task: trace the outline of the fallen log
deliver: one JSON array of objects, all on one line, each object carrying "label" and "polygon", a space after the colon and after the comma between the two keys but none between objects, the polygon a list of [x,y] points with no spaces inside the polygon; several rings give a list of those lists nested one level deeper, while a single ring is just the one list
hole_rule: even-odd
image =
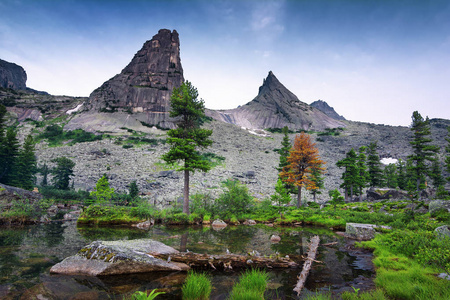
[{"label": "fallen log", "polygon": [[304,285],[306,281],[306,279],[312,266],[313,261],[315,261],[315,259],[317,252],[318,247],[320,240],[319,236],[313,236],[309,244],[308,249],[307,257],[304,263],[302,271],[298,278],[298,282],[293,290],[298,293],[296,294],[299,296]]},{"label": "fallen log", "polygon": [[221,269],[228,270],[253,267],[260,268],[299,268],[300,265],[287,256],[283,257],[278,256],[274,257],[232,254],[220,255],[201,254],[190,252],[180,252],[182,253],[166,254],[158,254],[148,253],[155,257],[169,261],[176,262],[182,262],[193,268],[210,269]]}]

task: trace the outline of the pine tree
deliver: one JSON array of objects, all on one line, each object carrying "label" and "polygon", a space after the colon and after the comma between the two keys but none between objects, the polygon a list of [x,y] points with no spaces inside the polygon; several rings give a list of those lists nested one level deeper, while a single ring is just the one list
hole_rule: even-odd
[{"label": "pine tree", "polygon": [[311,181],[315,183],[315,187],[310,188],[310,191],[313,196],[313,201],[316,202],[316,195],[320,195],[322,193],[321,191],[324,187],[324,179],[326,179],[322,176],[323,174],[323,167],[321,164],[317,167],[313,167],[312,170],[310,177]]},{"label": "pine tree", "polygon": [[345,195],[346,201],[348,196],[348,192],[350,191],[350,199],[353,199],[354,192],[354,188],[358,186],[358,182],[360,182],[359,175],[359,169],[357,165],[357,156],[356,151],[352,148],[346,155],[345,159],[338,161],[336,165],[340,168],[344,167],[344,171],[342,175],[343,182],[340,187],[345,189]]},{"label": "pine tree", "polygon": [[74,177],[73,168],[75,167],[75,163],[73,161],[66,157],[59,157],[51,161],[54,162],[58,165],[53,169],[52,168],[53,180],[53,184],[55,188],[63,190],[67,190],[69,189],[70,179],[73,175]]},{"label": "pine tree", "polygon": [[442,174],[442,170],[440,162],[437,156],[435,158],[432,162],[430,170],[429,177],[431,178],[433,185],[434,188],[437,189],[445,184],[445,179]]},{"label": "pine tree", "polygon": [[297,186],[298,191],[297,200],[297,207],[301,207],[301,191],[302,187],[306,187],[309,190],[316,188],[315,184],[311,179],[310,175],[315,167],[318,171],[322,171],[325,169],[321,165],[326,163],[320,159],[318,150],[315,143],[313,143],[310,136],[303,132],[301,134],[297,134],[294,141],[294,145],[290,151],[290,154],[287,160],[289,164],[282,169],[284,170],[280,173],[280,177],[284,179],[285,182]]},{"label": "pine tree", "polygon": [[[289,133],[289,130],[287,126],[286,126],[282,128],[283,138],[281,144],[281,149],[279,149],[278,153],[280,154],[280,158],[279,165],[277,170],[280,172],[283,170],[283,168],[289,164],[287,160],[288,156],[289,158],[289,153],[292,146],[291,143],[288,133]],[[283,183],[286,190],[290,193],[296,193],[294,186],[284,181],[285,178],[281,177],[280,173],[279,174],[279,178]]]},{"label": "pine tree", "polygon": [[398,186],[398,182],[397,177],[398,179],[397,169],[397,165],[395,164],[390,164],[386,166],[384,170],[385,184],[388,188],[395,188]]},{"label": "pine tree", "polygon": [[407,180],[406,167],[406,163],[400,159],[397,163],[396,165],[397,169],[397,183],[398,187],[402,190],[406,190],[407,188]]},{"label": "pine tree", "polygon": [[209,139],[213,131],[200,128],[201,122],[204,115],[204,103],[202,99],[198,99],[198,91],[189,81],[185,81],[179,88],[174,88],[171,98],[171,106],[170,117],[177,118],[177,128],[169,130],[167,140],[170,145],[169,151],[161,157],[170,165],[182,160],[183,164],[177,171],[184,171],[184,193],[183,212],[189,215],[189,173],[198,170],[205,172],[211,169],[210,163],[202,157],[197,148],[206,148],[212,144],[212,140]]},{"label": "pine tree", "polygon": [[5,169],[7,161],[6,152],[6,147],[5,149],[6,144],[5,129],[5,116],[7,111],[5,106],[0,104],[0,183],[3,183],[3,178],[6,173]]},{"label": "pine tree", "polygon": [[44,187],[48,185],[48,179],[49,169],[46,163],[44,163],[44,164],[40,169],[39,171],[43,177],[42,179],[41,186],[45,186]]},{"label": "pine tree", "polygon": [[367,157],[368,177],[369,186],[372,187],[379,187],[383,186],[383,171],[381,167],[380,157],[379,156],[377,152],[377,142],[373,142],[369,144],[367,151],[368,159]]},{"label": "pine tree", "polygon": [[19,152],[18,157],[14,166],[14,177],[12,180],[12,185],[25,189],[32,190],[35,180],[35,174],[37,171],[37,165],[36,167],[37,160],[35,154],[35,149],[33,137],[30,135],[28,135],[25,140],[21,150]]},{"label": "pine tree", "polygon": [[15,165],[17,161],[19,153],[19,144],[16,131],[9,127],[6,132],[6,136],[4,140],[3,147],[3,157],[4,157],[2,169],[0,172],[0,182],[10,185],[14,185],[14,180],[16,177],[16,170]]},{"label": "pine tree", "polygon": [[109,202],[114,194],[114,189],[110,187],[107,176],[105,175],[104,175],[97,181],[95,189],[90,193],[90,196],[96,199],[96,203],[105,203]]},{"label": "pine tree", "polygon": [[279,207],[280,219],[282,216],[282,208],[281,210],[282,205],[290,203],[291,199],[290,195],[288,191],[285,187],[281,179],[278,179],[275,188],[275,193],[271,195],[271,200],[277,203]]},{"label": "pine tree", "polygon": [[136,180],[135,180],[131,182],[129,188],[129,195],[133,201],[134,200],[137,198],[137,197],[139,193],[139,189],[137,185]]},{"label": "pine tree", "polygon": [[365,154],[367,147],[363,146],[359,148],[357,162],[358,174],[358,178],[356,183],[356,187],[358,188],[357,193],[358,195],[362,195],[362,189],[366,187],[367,183],[368,173],[366,163],[367,158]]},{"label": "pine tree", "polygon": [[[445,168],[448,174],[450,174],[450,126],[447,127],[448,133],[446,140],[448,143],[445,148],[446,153],[445,160]],[[446,178],[450,183],[450,175]]]},{"label": "pine tree", "polygon": [[425,188],[426,179],[426,175],[429,175],[429,167],[427,162],[432,162],[435,160],[435,156],[439,151],[439,146],[431,145],[432,139],[429,137],[431,133],[428,116],[425,121],[418,111],[414,111],[412,117],[412,122],[411,129],[414,135],[413,140],[409,142],[413,148],[413,154],[407,157],[413,162],[413,170],[415,174],[416,184],[416,190],[419,191]]}]

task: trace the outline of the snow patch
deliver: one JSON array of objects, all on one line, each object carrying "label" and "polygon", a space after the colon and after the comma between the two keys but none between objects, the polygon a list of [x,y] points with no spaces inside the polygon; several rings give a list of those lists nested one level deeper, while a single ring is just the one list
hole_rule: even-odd
[{"label": "snow patch", "polygon": [[83,103],[80,104],[76,106],[78,107],[76,107],[67,111],[66,114],[70,114],[69,115],[73,113],[78,112],[83,105]]},{"label": "snow patch", "polygon": [[386,165],[392,164],[396,164],[398,161],[398,159],[393,158],[389,157],[387,158],[383,158],[379,161],[383,164]]}]

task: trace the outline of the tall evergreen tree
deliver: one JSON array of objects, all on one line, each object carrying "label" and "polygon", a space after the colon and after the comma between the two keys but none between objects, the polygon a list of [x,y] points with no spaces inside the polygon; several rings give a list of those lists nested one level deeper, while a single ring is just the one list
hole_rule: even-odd
[{"label": "tall evergreen tree", "polygon": [[372,187],[379,187],[383,186],[383,171],[381,167],[380,157],[379,156],[377,150],[377,142],[373,142],[371,143],[370,143],[367,149],[367,156],[368,178],[369,186]]},{"label": "tall evergreen tree", "polygon": [[435,156],[439,151],[439,147],[431,144],[432,140],[430,137],[431,133],[428,116],[425,120],[418,111],[414,111],[412,116],[412,120],[411,129],[414,135],[413,140],[409,142],[413,148],[413,154],[407,157],[413,161],[413,170],[415,174],[416,184],[416,190],[418,191],[425,188],[426,179],[426,175],[429,175],[429,167],[428,162],[432,162],[435,160]]},{"label": "tall evergreen tree", "polygon": [[314,187],[310,188],[310,192],[313,196],[313,201],[316,202],[316,195],[320,195],[322,193],[321,191],[324,187],[324,183],[323,168],[322,164],[320,164],[316,167],[313,167],[310,176],[311,181],[314,182]]},{"label": "tall evergreen tree", "polygon": [[[277,171],[282,172],[283,168],[290,164],[289,163],[287,159],[288,159],[292,145],[288,134],[289,130],[287,126],[286,126],[282,128],[283,138],[281,144],[281,149],[279,149],[278,153],[280,154],[280,158],[279,165]],[[282,178],[279,172],[279,178],[282,182],[283,183],[286,190],[290,193],[297,193],[297,192],[294,186],[285,181],[286,178]]]},{"label": "tall evergreen tree", "polygon": [[63,190],[67,190],[69,189],[70,179],[73,175],[74,177],[73,168],[75,167],[75,163],[70,159],[66,157],[59,157],[51,161],[57,163],[56,168],[52,169],[53,179],[53,184],[55,188]]},{"label": "tall evergreen tree", "polygon": [[48,185],[48,175],[50,170],[49,169],[46,163],[43,163],[45,164],[41,167],[39,169],[40,174],[43,176],[41,184],[41,186],[45,186],[44,187]]},{"label": "tall evergreen tree", "polygon": [[0,174],[0,182],[10,185],[14,185],[14,178],[16,177],[16,173],[15,164],[16,164],[19,152],[19,144],[16,131],[9,127],[6,132],[6,136],[4,140],[3,147],[3,151],[4,159],[1,173]]},{"label": "tall evergreen tree", "polygon": [[6,146],[5,140],[6,142],[5,131],[5,116],[7,111],[5,106],[0,104],[0,183],[4,183],[3,178],[6,173],[6,170],[5,172],[7,161],[6,150],[5,146]]},{"label": "tall evergreen tree", "polygon": [[319,153],[315,143],[311,142],[311,137],[303,132],[295,136],[294,145],[290,151],[290,154],[288,160],[289,165],[285,166],[279,176],[287,182],[293,185],[297,186],[298,191],[297,200],[297,207],[301,207],[301,191],[302,187],[306,187],[309,190],[315,188],[315,184],[311,179],[310,175],[313,169],[317,169],[322,172],[325,168],[321,167],[325,162],[320,159]]},{"label": "tall evergreen tree", "polygon": [[445,169],[449,175],[446,179],[450,182],[450,126],[447,127],[448,133],[446,140],[448,143],[445,148],[446,153],[445,160]]},{"label": "tall evergreen tree", "polygon": [[25,189],[32,190],[35,180],[35,175],[37,171],[37,160],[35,154],[35,147],[33,137],[29,134],[25,139],[24,143],[21,150],[19,152],[18,157],[14,166],[14,177],[12,180],[12,185]]},{"label": "tall evergreen tree", "polygon": [[431,178],[433,185],[434,188],[437,189],[445,184],[445,179],[442,174],[442,170],[440,162],[437,156],[436,156],[434,160],[433,160],[430,168],[429,177]]},{"label": "tall evergreen tree", "polygon": [[361,147],[359,148],[358,153],[357,164],[358,172],[358,176],[356,184],[357,190],[357,194],[361,196],[363,188],[365,188],[367,184],[368,173],[366,163],[367,157],[365,153],[367,149],[366,145]]},{"label": "tall evergreen tree", "polygon": [[396,165],[397,169],[397,183],[398,187],[402,190],[406,190],[407,188],[407,181],[406,164],[403,160],[399,159]]},{"label": "tall evergreen tree", "polygon": [[343,182],[340,187],[345,189],[345,199],[348,200],[348,192],[350,192],[350,198],[353,199],[354,189],[358,186],[359,178],[359,169],[357,165],[357,161],[358,157],[356,151],[352,148],[346,155],[345,159],[338,161],[336,165],[340,168],[344,168],[344,171],[342,175]]},{"label": "tall evergreen tree", "polygon": [[177,118],[177,128],[169,130],[167,140],[170,145],[169,151],[161,157],[169,164],[173,164],[178,161],[182,161],[183,165],[177,171],[184,171],[184,193],[183,212],[189,215],[189,173],[198,170],[205,172],[211,169],[210,163],[202,157],[197,148],[206,148],[212,144],[212,140],[209,139],[213,131],[200,128],[202,118],[204,117],[204,101],[198,98],[198,91],[189,81],[185,81],[179,88],[174,88],[171,98],[171,106],[170,117]]},{"label": "tall evergreen tree", "polygon": [[398,182],[397,165],[395,164],[389,164],[384,168],[384,172],[385,184],[388,188],[395,188],[398,186]]}]

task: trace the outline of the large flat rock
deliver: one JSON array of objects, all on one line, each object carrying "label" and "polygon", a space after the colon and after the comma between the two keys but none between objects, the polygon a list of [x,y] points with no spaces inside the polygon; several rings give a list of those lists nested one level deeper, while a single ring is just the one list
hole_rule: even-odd
[{"label": "large flat rock", "polygon": [[96,276],[125,274],[140,273],[156,271],[179,271],[190,269],[186,264],[171,262],[156,258],[151,254],[171,254],[178,253],[177,250],[160,242],[149,239],[139,239],[137,240],[115,241],[96,241],[84,247],[75,255],[67,258],[52,267],[50,271],[52,273],[71,275],[85,275]]},{"label": "large flat rock", "polygon": [[371,224],[349,223],[347,223],[346,226],[346,232],[345,232],[347,237],[359,240],[365,241],[370,240],[374,238],[376,233],[376,228],[391,229],[390,227],[386,226],[382,226]]}]

